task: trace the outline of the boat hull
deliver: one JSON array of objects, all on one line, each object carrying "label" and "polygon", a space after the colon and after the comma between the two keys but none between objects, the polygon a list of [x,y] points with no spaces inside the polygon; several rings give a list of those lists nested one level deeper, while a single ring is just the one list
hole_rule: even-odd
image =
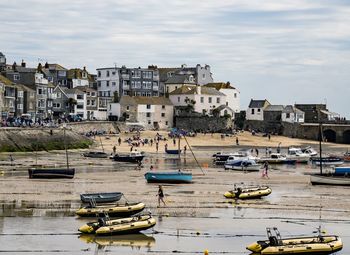
[{"label": "boat hull", "polygon": [[100,193],[82,194],[80,195],[81,201],[84,203],[88,203],[93,200],[94,202],[99,203],[109,203],[119,201],[123,195],[123,193],[119,192],[111,192],[109,193]]},{"label": "boat hull", "polygon": [[108,158],[108,157],[107,153],[99,152],[86,152],[88,153],[83,153],[84,158],[85,157],[96,158]]},{"label": "boat hull", "polygon": [[130,216],[136,214],[140,212],[145,208],[145,204],[141,203],[128,204],[128,203],[124,204],[120,204],[116,203],[118,204],[104,205],[98,205],[95,207],[83,207],[76,211],[76,214],[81,217],[95,217],[96,215],[103,214],[107,213],[109,216],[118,217],[124,217]]},{"label": "boat hull", "polygon": [[145,179],[146,179],[148,183],[191,183],[192,181],[192,174],[190,173],[176,172],[147,172],[145,175]]},{"label": "boat hull", "polygon": [[225,164],[224,168],[226,169],[224,170],[229,170],[242,171],[253,172],[260,171],[261,165],[257,164],[256,165],[244,166],[237,166],[226,164]]},{"label": "boat hull", "polygon": [[329,185],[346,186],[350,186],[350,177],[346,176],[339,176],[325,175],[317,174],[314,174],[310,175],[310,180],[312,185]]},{"label": "boat hull", "polygon": [[166,150],[164,151],[168,154],[177,155],[181,153],[181,150]]},{"label": "boat hull", "polygon": [[68,168],[70,169],[64,168],[31,168],[29,169],[28,170],[29,178],[32,179],[71,179],[74,177],[75,173],[75,168]]},{"label": "boat hull", "polygon": [[[244,189],[246,188],[242,188],[242,191],[239,195],[238,199],[254,199],[269,195],[272,191],[271,188],[267,187],[255,187]],[[228,191],[224,193],[224,196],[227,198],[236,198],[236,191]]]},{"label": "boat hull", "polygon": [[154,246],[155,242],[155,238],[151,236],[144,235],[144,234],[139,233],[137,234],[120,235],[114,236],[97,236],[93,234],[80,234],[79,239],[87,243],[95,243],[102,246],[120,246],[141,247],[150,247]]},{"label": "boat hull", "polygon": [[140,156],[114,156],[113,159],[115,161],[120,162],[137,163],[142,161],[144,157],[144,155]]}]

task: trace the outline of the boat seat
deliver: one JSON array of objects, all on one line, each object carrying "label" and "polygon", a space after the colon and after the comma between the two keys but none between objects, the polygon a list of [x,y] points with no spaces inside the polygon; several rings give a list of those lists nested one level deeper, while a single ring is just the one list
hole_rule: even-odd
[{"label": "boat seat", "polygon": [[273,246],[277,246],[278,245],[278,241],[277,237],[273,236],[270,236],[269,239],[270,245]]}]

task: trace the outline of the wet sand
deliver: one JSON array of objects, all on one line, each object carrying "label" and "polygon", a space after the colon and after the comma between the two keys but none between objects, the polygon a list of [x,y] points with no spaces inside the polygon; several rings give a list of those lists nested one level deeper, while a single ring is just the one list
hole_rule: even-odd
[{"label": "wet sand", "polygon": [[[236,238],[235,247],[230,250],[228,245],[223,245],[219,235],[224,234],[230,236],[243,234],[248,235],[258,234],[261,240],[265,227],[275,224],[287,227],[290,234],[296,227],[281,222],[290,221],[311,224],[311,228],[296,229],[297,233],[312,229],[318,225],[320,213],[323,224],[331,224],[329,231],[341,234],[344,229],[349,229],[350,213],[350,187],[342,187],[312,186],[309,182],[309,176],[304,174],[319,171],[309,165],[297,165],[296,167],[274,166],[270,172],[270,179],[262,179],[259,173],[247,173],[228,171],[212,165],[211,155],[220,150],[228,151],[251,146],[262,148],[268,146],[275,147],[281,142],[282,147],[312,144],[317,149],[317,143],[304,140],[273,136],[269,142],[267,137],[250,136],[247,132],[239,135],[240,146],[234,145],[236,137],[226,137],[222,140],[219,134],[200,135],[194,138],[187,138],[205,174],[197,166],[189,150],[179,163],[178,157],[164,154],[164,141],[160,142],[158,154],[154,146],[145,145],[135,149],[147,152],[143,163],[144,167],[140,170],[136,170],[134,165],[114,162],[109,159],[91,159],[82,157],[81,153],[86,150],[69,151],[70,165],[78,169],[73,180],[42,180],[28,179],[27,167],[36,164],[49,165],[65,165],[65,155],[63,151],[39,152],[37,160],[34,153],[17,153],[12,155],[15,159],[13,167],[6,161],[0,161],[1,168],[0,181],[0,216],[18,216],[14,218],[0,218],[0,232],[5,235],[0,238],[5,240],[9,231],[20,231],[1,227],[1,221],[8,222],[14,219],[25,222],[32,217],[41,216],[45,219],[53,217],[56,225],[59,219],[68,219],[57,232],[62,233],[67,232],[74,235],[78,226],[86,220],[73,218],[74,212],[80,205],[79,194],[88,192],[119,191],[123,192],[129,201],[142,201],[159,218],[155,230],[160,233],[155,238],[170,243],[175,242],[171,237],[176,239],[177,229],[193,241],[200,239],[201,246],[186,244],[181,244],[178,250],[202,252],[207,242],[202,235],[196,236],[197,229],[201,234],[207,232],[212,238],[209,246],[217,252],[238,250],[243,252],[247,239],[242,243]],[[147,184],[143,175],[148,170],[150,165],[155,165],[155,171],[182,168],[193,171],[193,184],[164,185],[167,207],[157,207],[157,184]],[[232,188],[233,183],[268,184],[273,190],[271,195],[262,199],[236,202],[223,197],[223,193]],[[112,147],[117,143],[117,135],[102,138],[103,147],[108,152],[112,152]],[[330,151],[340,153],[347,148],[341,145],[328,144],[324,146]],[[155,254],[167,254],[162,243],[156,242]],[[131,147],[124,143],[116,148],[118,152],[129,152]],[[155,132],[144,132],[141,137],[154,138]],[[101,150],[99,138],[97,138],[93,150]],[[0,160],[6,160],[9,154],[0,154]],[[175,148],[173,141],[168,140],[169,149]],[[131,134],[121,134],[122,140]],[[257,236],[248,238],[249,241],[256,240]],[[129,254],[143,254],[137,250]],[[181,138],[181,147],[187,143]],[[78,247],[85,247],[82,241]],[[347,239],[350,233],[346,232]]]}]

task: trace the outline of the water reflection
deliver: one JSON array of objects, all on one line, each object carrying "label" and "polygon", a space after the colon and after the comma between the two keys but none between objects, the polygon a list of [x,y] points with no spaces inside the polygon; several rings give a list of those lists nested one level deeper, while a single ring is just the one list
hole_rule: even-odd
[{"label": "water reflection", "polygon": [[108,236],[99,236],[88,234],[83,234],[78,237],[78,239],[86,243],[95,243],[101,247],[101,248],[107,246],[119,246],[136,247],[138,248],[145,247],[149,248],[155,245],[155,239],[153,236],[149,236],[144,234],[132,234],[128,235]]}]

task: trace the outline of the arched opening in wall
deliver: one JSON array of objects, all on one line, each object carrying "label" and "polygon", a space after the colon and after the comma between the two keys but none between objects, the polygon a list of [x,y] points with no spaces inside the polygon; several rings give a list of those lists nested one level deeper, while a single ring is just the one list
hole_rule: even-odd
[{"label": "arched opening in wall", "polygon": [[350,144],[350,130],[345,130],[347,131],[344,131],[343,135],[343,139],[342,143],[346,144]]},{"label": "arched opening in wall", "polygon": [[330,129],[327,129],[323,131],[323,137],[324,141],[331,142],[336,142],[336,133],[335,131]]}]

